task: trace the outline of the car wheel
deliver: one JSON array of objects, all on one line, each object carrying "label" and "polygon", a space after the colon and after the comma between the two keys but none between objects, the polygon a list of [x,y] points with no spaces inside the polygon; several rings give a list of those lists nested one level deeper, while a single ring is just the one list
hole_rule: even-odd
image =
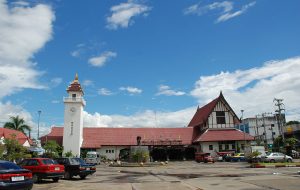
[{"label": "car wheel", "polygon": [[56,177],[52,179],[54,182],[58,182],[60,180],[58,179],[60,178]]},{"label": "car wheel", "polygon": [[85,179],[86,177],[86,175],[80,175],[81,180],[82,179]]},{"label": "car wheel", "polygon": [[72,177],[70,173],[69,172],[65,172],[64,177],[66,179],[71,179]]},{"label": "car wheel", "polygon": [[38,175],[37,174],[33,174],[32,179],[34,183],[36,183],[40,181],[40,179]]},{"label": "car wheel", "polygon": [[293,161],[291,159],[287,159],[287,163],[288,161],[289,163]]},{"label": "car wheel", "polygon": [[270,163],[275,163],[275,161],[276,160],[272,159],[271,158]]}]

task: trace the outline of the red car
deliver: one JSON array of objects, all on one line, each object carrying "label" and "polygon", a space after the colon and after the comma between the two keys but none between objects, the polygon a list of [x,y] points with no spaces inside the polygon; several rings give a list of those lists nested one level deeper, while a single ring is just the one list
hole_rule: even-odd
[{"label": "red car", "polygon": [[208,163],[209,162],[213,163],[215,162],[212,156],[210,156],[210,153],[196,152],[195,155],[195,161],[199,163],[200,162]]},{"label": "red car", "polygon": [[42,180],[43,179],[51,179],[55,182],[58,182],[60,178],[62,178],[64,175],[64,166],[62,165],[57,164],[57,162],[51,159],[47,158],[31,158],[29,159],[24,159],[19,165],[24,168],[29,170],[32,171],[32,178],[34,182],[38,182]]}]

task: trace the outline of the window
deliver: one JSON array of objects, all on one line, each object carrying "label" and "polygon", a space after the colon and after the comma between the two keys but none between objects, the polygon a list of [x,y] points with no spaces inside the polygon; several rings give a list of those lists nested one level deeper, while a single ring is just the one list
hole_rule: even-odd
[{"label": "window", "polygon": [[225,124],[226,123],[225,116],[225,112],[223,111],[217,111],[216,114],[217,124]]},{"label": "window", "polygon": [[232,149],[234,150],[236,148],[234,143],[233,145],[232,143]]},{"label": "window", "polygon": [[222,144],[219,144],[219,151],[223,150]]},{"label": "window", "polygon": [[213,145],[209,145],[209,150],[213,150]]},{"label": "window", "polygon": [[114,153],[114,150],[111,150],[112,153]]},{"label": "window", "polygon": [[72,100],[76,100],[76,94],[72,94]]},{"label": "window", "polygon": [[225,150],[229,150],[229,144],[225,144]]},{"label": "window", "polygon": [[108,150],[106,150],[106,153],[108,153]]}]

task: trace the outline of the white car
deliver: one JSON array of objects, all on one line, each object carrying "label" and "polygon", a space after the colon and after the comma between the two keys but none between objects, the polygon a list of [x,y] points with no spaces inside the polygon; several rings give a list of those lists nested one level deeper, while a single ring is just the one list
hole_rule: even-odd
[{"label": "white car", "polygon": [[279,152],[270,152],[269,154],[268,152],[264,159],[264,161],[269,162],[290,162],[294,161],[291,159],[293,158],[289,156]]}]

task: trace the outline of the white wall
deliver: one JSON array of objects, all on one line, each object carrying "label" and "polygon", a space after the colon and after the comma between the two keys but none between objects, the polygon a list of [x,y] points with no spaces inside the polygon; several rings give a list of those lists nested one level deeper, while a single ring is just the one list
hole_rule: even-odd
[{"label": "white wall", "polygon": [[[125,148],[131,148],[128,146],[102,146],[101,148],[96,150],[101,156],[106,156],[107,159],[114,160],[119,158],[120,149],[121,150]],[[108,153],[106,152],[108,149]],[[112,151],[113,149],[113,153]]]},{"label": "white wall", "polygon": [[[272,138],[272,130],[275,132],[274,139],[278,137],[280,134],[277,122],[275,118],[273,117],[265,117],[264,119],[262,118],[257,118],[259,119],[253,118],[248,118],[242,121],[245,123],[248,123],[249,125],[249,131],[250,135],[255,136],[261,136],[262,139],[264,139],[264,133],[266,130],[266,136],[268,145],[273,143]],[[271,124],[275,124],[274,125],[271,131]],[[265,128],[264,130],[263,123],[265,123]],[[258,130],[258,135],[257,133]]]},{"label": "white wall", "polygon": [[[82,144],[83,140],[83,107],[85,104],[84,100],[80,95],[76,95],[78,99],[74,100],[70,99],[65,99],[64,102],[64,128],[63,143],[64,153],[69,152],[67,151],[72,151],[72,154],[79,157],[80,155],[80,148]],[[70,92],[70,97],[71,95],[74,92]],[[74,109],[71,108],[75,108],[75,112]]]},{"label": "white wall", "polygon": [[[213,110],[208,119],[208,124],[209,128],[233,128],[235,126],[234,123],[234,113],[230,111],[230,110],[224,103],[220,102],[218,102],[218,103],[214,109]],[[216,110],[217,111],[224,111],[225,113],[225,124],[217,124]]]}]

